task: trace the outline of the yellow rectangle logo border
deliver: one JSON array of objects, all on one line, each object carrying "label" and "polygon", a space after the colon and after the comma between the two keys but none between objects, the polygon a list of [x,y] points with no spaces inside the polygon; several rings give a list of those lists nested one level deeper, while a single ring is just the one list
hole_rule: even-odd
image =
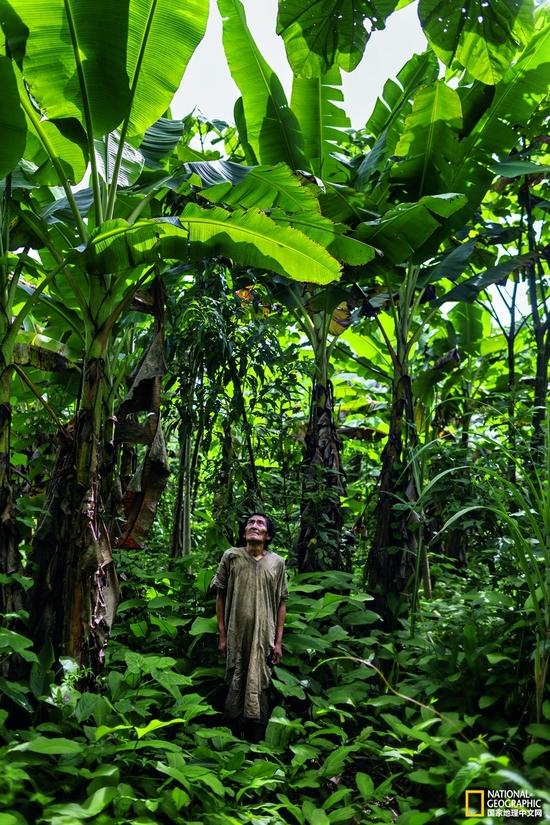
[{"label": "yellow rectangle logo border", "polygon": [[[480,818],[485,816],[485,790],[466,790],[465,795],[465,817]],[[471,798],[474,795],[479,796],[479,800],[480,812],[470,812]]]}]

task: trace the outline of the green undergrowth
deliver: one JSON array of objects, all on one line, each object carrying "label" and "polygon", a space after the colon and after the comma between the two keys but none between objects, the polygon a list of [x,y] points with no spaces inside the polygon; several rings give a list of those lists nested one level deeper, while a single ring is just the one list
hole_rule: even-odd
[{"label": "green undergrowth", "polygon": [[496,589],[486,566],[461,575],[440,565],[434,600],[421,604],[413,636],[407,624],[392,634],[381,631],[369,597],[349,573],[292,576],[282,665],[274,667],[273,711],[264,742],[253,744],[236,739],[225,726],[220,712],[223,701],[223,665],[217,656],[213,597],[208,588],[213,570],[202,570],[193,556],[169,572],[147,571],[138,555],[122,558],[123,597],[105,668],[94,691],[84,686],[92,681],[69,660],[62,660],[60,673],[53,673],[47,650],[36,656],[23,636],[0,630],[1,649],[6,657],[17,652],[33,667],[28,683],[0,682],[7,703],[0,715],[4,745],[0,751],[0,825],[79,825],[164,825],[230,825],[249,822],[258,825],[318,825],[396,822],[400,825],[464,822],[464,790],[505,788],[529,790],[550,804],[542,789],[548,784],[550,702],[545,701],[541,720],[533,718],[532,664],[527,640],[531,618],[521,580],[508,579]]}]

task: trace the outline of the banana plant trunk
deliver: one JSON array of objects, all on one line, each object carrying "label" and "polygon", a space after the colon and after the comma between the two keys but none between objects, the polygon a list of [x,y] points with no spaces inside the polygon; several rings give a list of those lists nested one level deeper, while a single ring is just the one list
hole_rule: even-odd
[{"label": "banana plant trunk", "polygon": [[326,338],[321,337],[315,350],[316,364],[316,376],[313,384],[308,423],[305,438],[305,447],[301,470],[302,484],[300,525],[294,548],[298,568],[300,572],[311,572],[327,570],[340,570],[344,567],[341,544],[341,532],[343,520],[341,506],[341,496],[345,494],[344,477],[341,462],[341,447],[334,420],[333,387],[328,378],[328,360]]},{"label": "banana plant trunk", "polygon": [[[418,477],[414,470],[416,449],[418,444],[414,413],[414,402],[409,362],[410,350],[414,336],[410,337],[412,320],[419,300],[415,296],[417,269],[411,266],[401,290],[394,317],[396,340],[395,348],[390,345],[393,367],[391,411],[388,438],[383,451],[375,523],[375,531],[365,570],[369,591],[374,597],[373,608],[381,617],[385,628],[392,629],[398,625],[398,617],[413,609],[413,621],[420,576],[423,582],[426,596],[432,595],[427,554],[423,542],[421,516],[413,505],[419,498]],[[395,509],[398,499],[411,504],[409,508]],[[405,461],[404,448],[409,447],[410,460]]]},{"label": "banana plant trunk", "polygon": [[367,563],[367,577],[369,592],[375,597],[373,607],[388,627],[392,625],[402,606],[402,594],[414,570],[414,560],[410,553],[410,544],[405,513],[395,513],[396,494],[402,496],[404,492],[403,463],[403,429],[407,419],[406,410],[410,388],[410,377],[400,371],[393,375],[392,400],[389,433],[383,452],[379,486],[375,533]]},{"label": "banana plant trunk", "polygon": [[36,571],[35,585],[31,593],[31,626],[35,642],[39,648],[51,641],[56,656],[64,655],[74,658],[79,665],[97,672],[103,661],[105,647],[118,601],[118,586],[112,558],[110,542],[102,511],[100,475],[102,424],[102,405],[105,388],[104,370],[106,346],[98,346],[95,341],[84,363],[80,402],[72,431],[63,431],[54,474],[47,492],[45,516],[37,532],[33,549],[33,559]]},{"label": "banana plant trunk", "polygon": [[11,408],[10,402],[11,382],[11,370],[9,365],[5,363],[4,357],[0,354],[0,573],[7,577],[0,585],[0,614],[16,614],[23,606],[23,596],[21,588],[14,580],[10,581],[10,577],[22,572],[22,567],[18,544],[18,535],[15,517],[15,503],[11,481],[10,462]]}]

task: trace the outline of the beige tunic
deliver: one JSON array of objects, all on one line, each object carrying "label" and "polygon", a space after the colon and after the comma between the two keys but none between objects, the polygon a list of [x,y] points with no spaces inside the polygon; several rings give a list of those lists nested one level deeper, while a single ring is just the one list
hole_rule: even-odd
[{"label": "beige tunic", "polygon": [[271,677],[271,668],[267,661],[274,645],[277,613],[281,600],[288,596],[284,559],[269,550],[257,561],[242,547],[230,549],[224,552],[212,585],[225,593],[225,622],[227,639],[226,678],[228,689],[225,707],[225,715],[229,720],[241,715],[247,718],[265,721],[267,716],[267,691]]}]

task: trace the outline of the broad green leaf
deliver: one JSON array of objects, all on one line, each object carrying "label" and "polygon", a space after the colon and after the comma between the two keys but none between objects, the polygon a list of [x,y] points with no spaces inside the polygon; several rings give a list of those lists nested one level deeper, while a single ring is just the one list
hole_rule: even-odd
[{"label": "broad green leaf", "polygon": [[4,655],[6,651],[13,651],[21,654],[25,650],[33,645],[32,640],[14,631],[7,628],[0,627],[0,651],[2,651],[2,655]]},{"label": "broad green leaf", "polygon": [[88,271],[93,274],[124,272],[144,264],[167,258],[186,260],[191,256],[200,259],[215,254],[230,257],[240,264],[271,270],[296,280],[324,284],[339,279],[340,265],[324,248],[293,228],[280,226],[260,212],[254,211],[230,213],[218,207],[206,210],[190,202],[181,216],[179,224],[155,221],[142,221],[131,226],[121,220],[106,222],[92,240],[85,252]]},{"label": "broad green leaf", "polygon": [[[94,141],[96,160],[99,175],[108,183],[112,182],[116,158],[120,143],[120,132],[116,129],[114,132]],[[129,144],[125,142],[122,152],[122,157],[116,183],[121,187],[131,186],[139,177],[144,167],[144,158],[140,151]]]},{"label": "broad green leaf", "polygon": [[374,792],[374,783],[370,775],[360,772],[358,772],[355,777],[357,787],[365,801],[371,799]]},{"label": "broad green leaf", "polygon": [[[130,0],[130,11],[127,50],[127,71],[130,82],[131,96],[131,111],[128,131],[126,137],[131,143],[139,143],[147,129],[165,113],[178,87],[190,59],[204,34],[208,15],[209,0]],[[120,0],[112,5],[117,6]]]},{"label": "broad green leaf", "polygon": [[208,618],[202,617],[198,617],[194,620],[189,632],[191,636],[197,636],[205,634],[212,634],[217,632],[217,625],[215,617]]},{"label": "broad green leaf", "polygon": [[244,116],[246,123],[246,139],[261,164],[275,164],[283,160],[293,169],[307,169],[307,160],[303,150],[303,139],[295,115],[290,109],[280,81],[259,51],[247,26],[244,10],[240,0],[218,0],[219,9],[223,19],[223,45],[231,74],[242,94]]},{"label": "broad green leaf", "polygon": [[319,749],[307,744],[290,745],[290,749],[294,754],[292,761],[292,766],[299,766],[310,760],[317,759],[319,755]]},{"label": "broad green leaf", "polygon": [[152,654],[141,654],[135,651],[126,650],[124,656],[125,661],[129,671],[133,672],[152,673],[157,670],[170,669],[174,667],[177,663],[174,658],[165,656],[159,656]]},{"label": "broad green leaf", "polygon": [[8,56],[21,68],[22,61],[25,53],[26,44],[29,32],[28,27],[24,25],[14,6],[13,0],[0,0],[0,14],[2,34],[4,36],[0,40],[0,54]]},{"label": "broad green leaf", "polygon": [[[157,671],[152,674],[154,679],[172,695],[177,701],[181,700],[181,692],[179,689],[180,686],[188,686],[193,684],[193,681],[187,676],[171,671]],[[178,619],[181,624],[185,623],[185,619]],[[152,623],[155,623],[152,616]]]},{"label": "broad green leaf", "polygon": [[493,171],[497,174],[507,178],[517,177],[527,175],[548,175],[550,172],[550,166],[524,160],[518,160],[510,158],[506,160],[493,165]]},{"label": "broad green leaf", "polygon": [[308,825],[330,825],[331,820],[325,811],[321,808],[317,808],[311,800],[307,799],[302,803],[302,810],[305,817],[305,822]]},{"label": "broad green leaf", "polygon": [[51,822],[54,815],[61,817],[61,822],[66,816],[71,822],[94,818],[99,814],[118,796],[119,792],[116,787],[102,787],[97,790],[81,805],[77,803],[71,803],[57,804],[50,806],[46,809],[45,814]]},{"label": "broad green leaf", "polygon": [[394,79],[388,79],[384,85],[382,93],[378,98],[372,112],[365,125],[365,132],[376,137],[381,135],[389,126],[422,83],[428,85],[435,81],[438,75],[438,67],[436,59],[431,51],[427,51],[421,54],[414,54],[400,70]]},{"label": "broad green leaf", "polygon": [[[41,212],[41,219],[47,224],[53,224],[61,222],[68,223],[74,218],[66,197],[56,200],[46,206]],[[81,215],[85,216],[93,203],[93,191],[89,188],[85,188],[75,193],[74,198],[78,209]],[[29,215],[26,220],[32,219],[33,218]]]},{"label": "broad green leaf", "polygon": [[[207,160],[188,161],[185,165],[186,170],[190,171],[199,177],[203,185],[208,188],[213,188],[222,184],[229,184],[236,186],[246,178],[250,171],[257,170],[262,167],[254,166],[248,166],[221,159]],[[266,170],[274,167],[265,167]],[[213,199],[213,202],[218,202]]]},{"label": "broad green leaf", "polygon": [[456,331],[457,335],[457,343],[460,350],[470,354],[479,354],[480,345],[484,335],[484,330],[483,317],[484,311],[481,307],[461,302],[451,310],[448,316]]},{"label": "broad green leaf", "polygon": [[150,721],[145,727],[137,727],[135,728],[138,739],[142,738],[149,733],[159,729],[177,724],[184,724],[185,720],[182,718],[175,718],[167,721],[163,721],[155,719]]},{"label": "broad green leaf", "polygon": [[152,125],[147,130],[139,147],[141,153],[148,160],[156,164],[166,157],[170,155],[176,147],[184,133],[184,121],[180,120],[172,120],[165,117],[161,117]]},{"label": "broad green leaf", "polygon": [[438,57],[448,66],[455,58],[475,78],[485,83],[494,85],[504,76],[519,49],[527,43],[533,28],[533,0],[492,0],[488,3],[477,0],[420,0],[418,12],[424,32]]},{"label": "broad green leaf", "polygon": [[378,99],[365,127],[366,134],[374,137],[376,141],[357,170],[357,188],[364,189],[372,173],[381,168],[393,152],[402,131],[404,118],[411,109],[410,100],[421,84],[432,84],[438,77],[438,63],[433,52],[427,51],[422,54],[413,56],[403,67],[394,79],[390,79],[385,83],[382,94]]},{"label": "broad green leaf", "polygon": [[372,29],[383,29],[387,18],[398,5],[403,6],[407,4],[396,0],[281,0],[279,7],[277,31],[283,38],[288,58],[295,75],[306,77],[322,76],[332,67],[336,65],[349,72],[356,68],[362,57],[369,35],[367,20]]},{"label": "broad green leaf", "polygon": [[60,737],[56,738],[51,738],[39,736],[31,740],[15,746],[10,749],[13,751],[28,751],[34,753],[53,755],[63,755],[74,754],[82,752],[86,747],[84,743]]},{"label": "broad green leaf", "polygon": [[112,727],[107,726],[103,725],[98,726],[95,731],[95,735],[96,741],[111,733],[121,730],[131,730],[133,726],[120,724]]},{"label": "broad green leaf", "polygon": [[321,77],[306,78],[294,77],[291,101],[291,108],[298,120],[304,139],[305,153],[310,162],[313,173],[324,180],[344,180],[347,176],[343,167],[330,155],[341,146],[344,131],[351,128],[351,122],[342,107],[338,105],[343,102],[340,70],[335,67]]},{"label": "broad green leaf", "polygon": [[241,95],[236,101],[234,107],[234,119],[242,149],[244,153],[246,163],[250,165],[258,165],[258,159],[248,139],[247,121],[245,115],[243,99]]},{"label": "broad green leaf", "polygon": [[476,244],[476,240],[472,239],[454,249],[443,257],[438,263],[433,266],[423,270],[418,280],[418,287],[420,288],[444,278],[454,281],[464,272],[475,250]]},{"label": "broad green leaf", "polygon": [[27,825],[27,821],[23,819],[21,815],[17,814],[7,813],[0,813],[0,825]]},{"label": "broad green leaf", "polygon": [[480,709],[485,709],[491,706],[497,702],[501,698],[497,695],[483,695],[479,698],[478,702]]},{"label": "broad green leaf", "polygon": [[26,119],[19,102],[19,93],[11,59],[0,54],[0,87],[2,91],[0,95],[0,179],[4,177],[14,169],[23,154],[26,141]]},{"label": "broad green leaf", "polygon": [[449,186],[454,191],[463,191],[468,197],[468,209],[457,214],[457,222],[464,223],[469,217],[471,210],[478,207],[493,178],[492,161],[494,154],[505,156],[517,144],[518,136],[516,128],[528,123],[530,117],[547,94],[548,86],[547,79],[550,69],[550,25],[546,24],[537,32],[517,63],[510,67],[496,87],[492,103],[482,117],[478,119],[468,136],[461,141],[460,154],[453,168]]},{"label": "broad green leaf", "polygon": [[550,740],[550,726],[543,723],[535,723],[537,722],[529,724],[526,728],[526,730],[533,738],[541,738],[545,740]]},{"label": "broad green leaf", "polygon": [[188,229],[190,243],[203,250],[202,255],[209,253],[223,254],[243,264],[272,270],[295,280],[324,284],[339,279],[340,266],[324,248],[293,228],[280,226],[260,212],[251,211],[229,213],[217,207],[208,210],[202,209],[194,204],[188,204],[180,218],[182,225]]},{"label": "broad green leaf", "polygon": [[308,211],[319,213],[319,205],[312,186],[304,185],[292,170],[287,165],[282,163],[272,166],[245,167],[227,161],[190,162],[185,166],[197,173],[205,183],[213,183],[219,174],[218,180],[224,180],[228,182],[217,184],[201,192],[201,196],[212,202],[245,208],[269,209],[277,207],[291,213]]},{"label": "broad green leaf", "polygon": [[[61,119],[54,122],[43,119],[37,121],[29,116],[28,111],[25,111],[26,131],[26,143],[24,151],[24,160],[39,167],[32,177],[34,184],[41,184],[49,186],[60,185],[59,176],[51,161],[58,160],[64,174],[70,183],[75,184],[82,180],[88,164],[87,143],[85,131],[79,121],[74,118]],[[29,99],[23,75],[17,69],[16,78],[20,102]],[[69,220],[74,220],[71,212]]]},{"label": "broad green leaf", "polygon": [[481,292],[489,286],[502,280],[512,273],[524,267],[529,263],[531,259],[529,255],[517,255],[504,262],[489,268],[482,273],[466,280],[460,283],[444,295],[439,297],[435,303],[438,305],[451,301],[464,301],[473,302]]},{"label": "broad green leaf", "polygon": [[391,169],[391,178],[407,186],[407,191],[420,197],[424,194],[438,194],[448,190],[447,181],[458,154],[458,133],[462,124],[461,102],[458,93],[449,87],[442,81],[438,81],[420,89],[415,96],[412,111],[405,121],[403,131],[393,153],[395,161]]},{"label": "broad green leaf", "polygon": [[302,214],[292,215],[287,215],[278,210],[274,210],[271,214],[272,219],[279,224],[292,226],[326,248],[335,259],[353,266],[365,265],[376,256],[376,249],[361,241],[345,234],[347,227],[342,224],[337,224],[319,215]]},{"label": "broad green leaf", "polygon": [[[82,145],[85,136],[77,120],[52,122],[44,120],[40,124],[40,134],[37,133],[33,124],[27,121],[27,142],[24,157],[39,167],[33,176],[33,180],[37,183],[49,186],[59,185],[59,178],[56,171],[52,165],[51,158],[57,158],[68,181],[72,184],[77,184],[82,180],[86,171],[88,162],[88,156]],[[71,123],[76,126],[79,130],[65,128]],[[47,143],[47,150],[43,144]]]},{"label": "broad green leaf", "polygon": [[355,233],[360,239],[380,249],[391,263],[400,263],[413,257],[415,252],[441,225],[438,217],[447,218],[462,207],[466,200],[464,196],[455,194],[438,196],[425,196],[416,203],[411,204],[403,203],[391,209],[380,219],[360,224]]},{"label": "broad green leaf", "polygon": [[192,787],[196,782],[200,782],[209,788],[217,795],[221,797],[225,796],[226,791],[221,781],[210,771],[199,765],[185,765],[181,768],[173,767],[157,762],[155,766],[156,770],[175,779],[179,782],[186,788]]},{"label": "broad green leaf", "polygon": [[523,758],[526,763],[530,764],[549,752],[550,752],[550,748],[537,743],[533,743],[526,747],[523,753]]},{"label": "broad green leaf", "polygon": [[320,771],[320,775],[324,777],[329,778],[341,772],[345,764],[350,758],[352,753],[356,751],[359,746],[352,745],[348,746],[341,746],[332,751],[325,760]]},{"label": "broad green leaf", "polygon": [[7,680],[0,676],[0,696],[4,695],[17,705],[25,709],[27,712],[32,713],[34,709],[28,700],[26,694],[29,694],[29,688],[21,683]]},{"label": "broad green leaf", "polygon": [[102,136],[120,124],[129,110],[130,92],[126,66],[126,47],[128,31],[129,0],[98,0],[92,4],[85,0],[13,0],[13,7],[30,30],[23,65],[23,73],[31,94],[48,118],[77,118],[88,132],[96,136]]}]

